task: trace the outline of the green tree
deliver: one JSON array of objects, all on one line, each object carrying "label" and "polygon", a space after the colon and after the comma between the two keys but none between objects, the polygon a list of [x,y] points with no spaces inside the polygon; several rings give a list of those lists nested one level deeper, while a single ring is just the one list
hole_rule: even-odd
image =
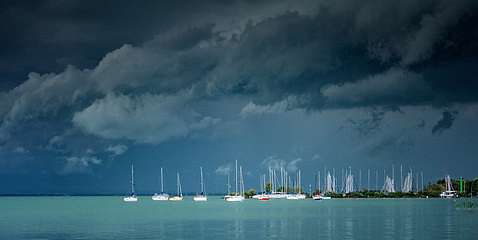
[{"label": "green tree", "polygon": [[244,193],[244,194],[246,198],[250,198],[256,194],[256,190],[254,189],[249,189],[249,190]]}]

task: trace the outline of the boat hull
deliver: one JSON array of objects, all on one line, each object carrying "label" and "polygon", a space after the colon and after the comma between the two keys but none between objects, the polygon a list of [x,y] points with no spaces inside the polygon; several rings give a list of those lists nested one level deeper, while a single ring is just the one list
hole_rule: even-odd
[{"label": "boat hull", "polygon": [[193,201],[198,202],[203,202],[207,201],[207,197],[205,196],[194,196],[193,199]]},{"label": "boat hull", "polygon": [[155,201],[167,201],[169,199],[169,195],[154,195],[153,197],[152,195],[152,200]]},{"label": "boat hull", "polygon": [[169,200],[170,201],[182,201],[183,199],[183,197],[181,196],[172,196],[174,197],[170,197]]},{"label": "boat hull", "polygon": [[442,192],[440,195],[441,198],[457,198],[458,196],[456,192],[454,191],[444,191],[446,192]]},{"label": "boat hull", "polygon": [[303,194],[294,194],[286,196],[286,199],[289,200],[303,200],[307,197]]},{"label": "boat hull", "polygon": [[124,197],[123,200],[125,202],[138,202],[138,198],[134,196],[130,196],[128,197]]},{"label": "boat hull", "polygon": [[230,202],[241,202],[245,199],[244,198],[243,196],[228,196],[230,197],[225,197],[225,201]]}]

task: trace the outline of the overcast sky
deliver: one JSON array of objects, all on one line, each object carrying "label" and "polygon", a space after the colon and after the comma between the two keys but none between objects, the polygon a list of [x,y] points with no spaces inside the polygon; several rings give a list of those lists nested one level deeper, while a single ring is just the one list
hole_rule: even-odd
[{"label": "overcast sky", "polygon": [[165,167],[167,191],[174,191],[175,172],[181,172],[184,191],[198,191],[199,165],[205,168],[207,190],[211,192],[225,191],[226,175],[236,158],[244,168],[246,188],[257,188],[260,174],[266,173],[268,167],[284,166],[291,174],[301,168],[304,185],[312,184],[315,172],[335,168],[339,176],[341,169],[351,167],[357,182],[360,168],[364,187],[368,169],[374,174],[378,170],[382,180],[384,168],[389,176],[394,165],[397,178],[400,165],[415,172],[424,171],[425,181],[433,181],[445,175],[475,177],[478,169],[478,27],[478,2],[471,0],[442,1],[430,0],[381,1],[233,0],[196,1],[45,1],[3,1],[0,5],[0,141],[0,194],[17,193],[120,193],[129,191],[129,165],[134,161],[138,192],[157,191],[159,167]]}]

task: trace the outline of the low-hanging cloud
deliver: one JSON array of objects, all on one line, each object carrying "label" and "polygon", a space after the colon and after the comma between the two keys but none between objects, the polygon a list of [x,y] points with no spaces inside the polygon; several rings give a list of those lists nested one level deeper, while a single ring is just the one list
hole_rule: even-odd
[{"label": "low-hanging cloud", "polygon": [[191,131],[203,129],[213,125],[220,120],[207,116],[203,116],[193,110],[188,108],[187,104],[189,100],[189,94],[185,93],[174,96],[170,96],[146,94],[135,97],[133,96],[110,94],[104,98],[96,101],[91,105],[82,111],[75,114],[73,118],[75,125],[84,130],[86,133],[96,135],[108,139],[122,139],[131,140],[142,143],[159,143],[170,138],[184,137]]},{"label": "low-hanging cloud", "polygon": [[120,144],[116,145],[111,145],[106,148],[106,152],[108,152],[112,154],[112,156],[118,156],[124,154],[128,149],[129,148],[125,145]]},{"label": "low-hanging cloud", "polygon": [[376,105],[381,106],[387,106],[387,104],[396,105],[416,104],[421,103],[418,101],[426,102],[433,94],[431,87],[424,81],[422,76],[418,74],[402,69],[392,68],[384,73],[373,75],[357,82],[345,83],[341,85],[335,85],[324,87],[321,91],[327,102],[326,105],[339,106],[372,106]]},{"label": "low-hanging cloud", "polygon": [[442,114],[442,118],[433,126],[432,131],[433,134],[440,134],[444,131],[452,127],[454,121],[455,121],[457,113],[459,112],[453,111],[444,111]]},{"label": "low-hanging cloud", "polygon": [[225,164],[227,165],[222,165],[216,168],[215,173],[219,175],[223,175],[225,176],[231,173],[232,166],[230,165],[232,164]]},{"label": "low-hanging cloud", "polygon": [[87,156],[73,156],[65,158],[65,164],[63,168],[60,172],[62,174],[83,173],[88,171],[91,166],[100,164],[104,161],[94,156],[90,156],[86,155]]}]

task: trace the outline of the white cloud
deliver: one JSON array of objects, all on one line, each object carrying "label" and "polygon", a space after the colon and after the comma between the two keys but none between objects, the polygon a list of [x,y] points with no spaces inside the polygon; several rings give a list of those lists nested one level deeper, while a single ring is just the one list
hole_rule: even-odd
[{"label": "white cloud", "polygon": [[128,149],[128,147],[124,145],[120,144],[119,145],[109,146],[106,149],[106,151],[111,153],[113,156],[117,156],[121,155],[127,151]]},{"label": "white cloud", "polygon": [[219,175],[226,175],[231,172],[232,167],[231,164],[225,164],[227,165],[222,165],[216,168],[215,173]]},{"label": "white cloud", "polygon": [[289,172],[294,172],[298,170],[299,168],[297,164],[303,160],[301,158],[297,158],[290,161],[287,161],[277,157],[277,156],[272,155],[267,157],[262,161],[262,165],[267,168],[272,168],[270,169],[278,170],[282,168]]},{"label": "white cloud", "polygon": [[332,106],[337,105],[357,106],[371,104],[383,104],[388,102],[393,103],[406,103],[413,100],[413,98],[422,98],[427,96],[431,93],[431,89],[420,75],[400,68],[393,68],[381,74],[374,75],[356,82],[351,82],[340,85],[334,85],[323,87],[320,92],[327,98],[327,103]]},{"label": "white cloud", "polygon": [[92,165],[98,165],[102,163],[102,160],[96,157],[92,156],[84,156],[80,157],[76,156],[70,156],[72,157],[68,157],[64,160],[66,161],[65,165],[60,173],[65,174],[78,173],[82,173],[87,172]]},{"label": "white cloud", "polygon": [[16,147],[13,151],[13,152],[22,154],[29,153],[29,151],[23,147],[21,146]]},{"label": "white cloud", "polygon": [[269,168],[269,167],[273,169],[278,170],[282,167],[286,166],[286,162],[284,160],[272,155],[267,157],[262,161],[262,165],[267,168]]},{"label": "white cloud", "polygon": [[203,129],[218,123],[219,119],[213,118],[209,116],[203,116],[192,109],[188,104],[193,100],[188,92],[184,92],[177,95],[161,95],[145,94],[138,96],[131,96],[120,94],[109,94],[104,98],[96,101],[91,105],[82,111],[74,114],[73,123],[87,133],[109,139],[127,139],[142,143],[150,143],[157,144],[171,138],[185,137],[192,131]]},{"label": "white cloud", "polygon": [[93,149],[89,148],[87,148],[85,152],[86,154],[90,155],[95,153],[95,151]]},{"label": "white cloud", "polygon": [[298,163],[302,161],[302,159],[300,158],[296,158],[298,159],[295,159],[289,162],[286,167],[287,171],[291,172],[295,172],[299,169],[298,164]]},{"label": "white cloud", "polygon": [[240,115],[243,117],[246,117],[254,115],[275,114],[283,113],[289,110],[296,108],[298,104],[297,98],[293,96],[292,96],[280,101],[271,104],[263,105],[259,105],[252,102],[250,102],[245,106],[241,109]]}]

